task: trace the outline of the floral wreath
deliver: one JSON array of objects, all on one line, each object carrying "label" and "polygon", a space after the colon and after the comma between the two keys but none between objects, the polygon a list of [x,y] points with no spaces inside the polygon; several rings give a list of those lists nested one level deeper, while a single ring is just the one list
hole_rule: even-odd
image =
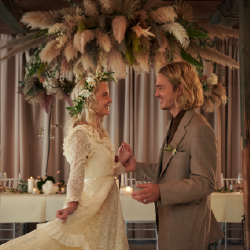
[{"label": "floral wreath", "polygon": [[85,86],[82,87],[80,92],[76,99],[72,101],[72,102],[76,103],[71,107],[67,107],[66,109],[69,110],[70,116],[72,117],[82,112],[83,109],[86,102],[86,98],[87,98],[92,95],[93,92],[96,86],[96,82],[99,81],[112,81],[116,83],[117,83],[113,77],[111,77],[111,74],[115,72],[102,72],[98,70],[95,71],[97,72],[93,75],[94,74],[89,74],[85,81]]}]

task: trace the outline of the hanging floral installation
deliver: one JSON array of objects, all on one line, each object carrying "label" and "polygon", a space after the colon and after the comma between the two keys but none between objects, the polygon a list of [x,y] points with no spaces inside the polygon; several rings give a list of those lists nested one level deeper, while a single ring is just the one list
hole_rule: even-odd
[{"label": "hanging floral installation", "polygon": [[[100,67],[115,72],[116,78],[121,79],[126,77],[126,66],[132,67],[137,74],[150,71],[151,66],[158,73],[160,68],[174,61],[186,61],[197,68],[203,85],[205,100],[203,108],[207,111],[212,111],[211,104],[208,108],[207,102],[216,102],[217,107],[221,102],[226,102],[226,92],[224,87],[219,83],[215,72],[209,76],[203,76],[204,61],[222,65],[231,68],[238,68],[239,64],[230,57],[222,54],[213,48],[218,39],[226,39],[239,36],[239,31],[221,26],[200,25],[193,21],[192,7],[184,2],[179,1],[173,6],[166,5],[166,1],[158,0],[84,0],[81,5],[48,12],[33,12],[25,13],[21,21],[36,32],[17,39],[0,48],[13,48],[2,60],[7,59],[17,53],[36,48],[34,55],[26,66],[26,75],[21,87],[27,101],[39,103],[46,108],[51,95],[57,95],[59,99],[67,99],[76,82],[86,77]],[[67,80],[65,76],[69,70],[75,75],[73,81]]]}]

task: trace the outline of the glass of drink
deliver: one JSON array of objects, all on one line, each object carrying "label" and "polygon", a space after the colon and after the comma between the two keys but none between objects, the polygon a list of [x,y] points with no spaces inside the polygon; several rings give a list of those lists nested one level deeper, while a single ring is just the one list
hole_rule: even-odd
[{"label": "glass of drink", "polygon": [[243,177],[241,173],[238,174],[237,187],[237,192],[238,192],[242,193],[243,191]]}]

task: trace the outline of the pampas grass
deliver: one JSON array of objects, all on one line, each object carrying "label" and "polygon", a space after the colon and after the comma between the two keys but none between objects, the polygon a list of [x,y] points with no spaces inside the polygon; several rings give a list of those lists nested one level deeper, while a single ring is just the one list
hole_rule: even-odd
[{"label": "pampas grass", "polygon": [[51,63],[53,59],[60,55],[60,53],[63,48],[58,48],[58,42],[57,40],[53,40],[48,43],[47,44],[40,53],[39,56],[40,54],[41,61],[49,63]]},{"label": "pampas grass", "polygon": [[163,25],[162,24],[162,29],[166,32],[172,33],[177,39],[180,43],[184,49],[188,49],[186,48],[188,47],[190,42],[189,37],[184,27],[178,23],[174,22],[175,23],[170,23]]},{"label": "pampas grass", "polygon": [[149,58],[150,52],[148,51],[149,52],[142,53],[138,52],[134,53],[134,56],[136,60],[140,65],[142,71],[149,73]]},{"label": "pampas grass", "polygon": [[209,38],[214,39],[216,37],[223,40],[228,40],[230,37],[239,38],[239,30],[234,29],[219,25],[204,25],[200,27],[204,28],[206,30],[209,36]]},{"label": "pampas grass", "polygon": [[84,30],[83,32],[79,32],[79,30],[74,36],[74,44],[75,48],[83,54],[84,54],[85,50],[85,47],[87,43],[95,38],[95,33],[91,30]]},{"label": "pampas grass", "polygon": [[160,69],[168,64],[168,59],[166,53],[163,53],[159,51],[157,53],[156,51],[155,58],[155,71],[156,75],[157,75]]},{"label": "pampas grass", "polygon": [[215,62],[222,65],[227,66],[230,68],[239,68],[239,63],[234,60],[230,57],[221,53],[214,49],[209,47],[202,48],[198,46],[193,42],[191,42],[189,47],[188,49],[188,53],[189,53],[194,57],[196,58],[197,57],[200,55],[202,59],[209,60],[213,62]]},{"label": "pampas grass", "polygon": [[5,48],[7,49],[12,48],[25,44],[25,43],[30,41],[33,40],[34,37],[36,33],[31,33],[29,34],[25,35],[27,36],[22,36],[15,39],[10,40],[8,43],[0,47],[0,49],[4,49]]},{"label": "pampas grass", "polygon": [[147,38],[143,36],[143,37],[140,38],[140,43],[142,47],[144,53],[145,52],[146,52],[150,50],[150,48],[151,44]]},{"label": "pampas grass", "polygon": [[38,92],[36,92],[34,96],[30,97],[32,96],[26,96],[24,97],[27,102],[28,100],[28,103],[33,104],[33,103],[38,104],[40,104],[44,97],[44,92],[40,91]]},{"label": "pampas grass", "polygon": [[74,47],[73,42],[74,41],[70,42],[67,45],[66,49],[64,50],[64,54],[66,58],[67,62],[70,62],[68,61],[75,59],[73,58],[77,58],[78,54],[78,52],[76,48]]},{"label": "pampas grass", "polygon": [[96,41],[98,46],[104,50],[106,52],[110,52],[111,47],[112,47],[110,38],[108,34],[105,34],[103,33],[98,29],[97,28],[95,32],[96,34],[97,41]]},{"label": "pampas grass", "polygon": [[115,6],[112,0],[99,0],[101,7],[101,9],[102,13],[106,14],[110,14],[115,10]]},{"label": "pampas grass", "polygon": [[97,17],[99,15],[99,11],[95,2],[91,0],[84,0],[83,2],[84,10],[85,8],[85,13],[89,16],[93,16]]},{"label": "pampas grass", "polygon": [[126,29],[127,23],[127,19],[123,16],[117,16],[113,19],[112,23],[113,33],[115,38],[118,42],[120,44],[123,40],[125,36]]},{"label": "pampas grass", "polygon": [[205,98],[202,106],[202,109],[207,112],[211,113],[213,112],[215,107],[211,100],[208,98],[206,98],[206,100]]},{"label": "pampas grass", "polygon": [[141,9],[141,10],[148,11],[152,9],[153,8],[157,8],[165,5],[166,3],[164,1],[160,0],[151,0],[147,1]]},{"label": "pampas grass", "polygon": [[43,29],[48,28],[52,26],[56,23],[57,23],[58,17],[55,12],[51,11],[47,12],[38,11],[36,12],[29,12],[24,14],[21,20],[21,22],[27,25],[27,27],[31,27],[31,29],[38,29],[36,28]]},{"label": "pampas grass", "polygon": [[108,60],[109,66],[110,66],[112,71],[114,71],[117,77],[120,78],[125,78],[126,76],[126,65],[124,61],[120,52],[116,50],[111,50],[111,51],[108,55]]},{"label": "pampas grass", "polygon": [[33,39],[13,49],[7,53],[4,57],[0,59],[0,61],[6,60],[17,54],[21,52],[27,51],[32,48],[35,48],[42,44],[47,42],[49,38],[45,37],[38,37],[40,38]]},{"label": "pampas grass", "polygon": [[131,28],[136,34],[138,37],[144,36],[145,37],[148,39],[149,39],[149,36],[155,37],[155,35],[149,31],[150,27],[146,29],[143,29],[140,25],[139,27],[139,22],[137,25]]},{"label": "pampas grass", "polygon": [[70,66],[70,65],[67,60],[66,57],[63,57],[61,65],[62,69],[62,73],[64,77],[65,76],[67,71],[69,70]]},{"label": "pampas grass", "polygon": [[151,19],[156,22],[161,24],[169,22],[174,22],[177,17],[177,14],[175,12],[173,7],[171,6],[167,7],[163,7],[156,9],[158,10],[152,11],[150,12],[149,17]]},{"label": "pampas grass", "polygon": [[164,53],[166,50],[166,48],[169,48],[169,45],[167,40],[165,36],[163,34],[161,37],[161,45],[159,49],[158,50],[159,52]]}]

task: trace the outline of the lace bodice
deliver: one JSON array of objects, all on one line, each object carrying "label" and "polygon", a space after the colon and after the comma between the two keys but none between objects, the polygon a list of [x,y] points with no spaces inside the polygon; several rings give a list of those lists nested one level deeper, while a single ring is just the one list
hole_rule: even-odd
[{"label": "lace bodice", "polygon": [[[84,181],[91,180],[104,176],[108,176],[116,174],[121,174],[125,172],[124,167],[120,164],[114,164],[114,147],[109,138],[108,137],[100,138],[98,132],[94,130],[91,126],[85,125],[78,125],[77,127],[71,130],[67,136],[64,141],[64,154],[69,162],[70,164],[70,174],[68,183],[67,188],[67,202],[76,201],[81,202],[83,196],[85,196],[84,191]],[[85,189],[85,193],[90,189]]]}]

